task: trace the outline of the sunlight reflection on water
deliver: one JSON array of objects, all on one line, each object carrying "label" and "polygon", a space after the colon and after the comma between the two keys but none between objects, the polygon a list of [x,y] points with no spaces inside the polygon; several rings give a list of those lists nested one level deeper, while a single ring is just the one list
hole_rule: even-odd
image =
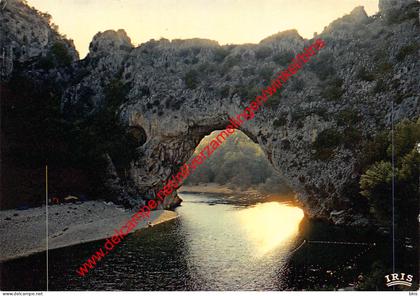
[{"label": "sunlight reflection on water", "polygon": [[243,228],[246,234],[246,237],[254,247],[255,256],[259,257],[263,256],[277,247],[288,248],[293,244],[294,240],[298,234],[299,225],[304,216],[304,212],[300,208],[276,202],[270,202],[266,203],[258,204],[252,207],[241,210],[236,213],[239,220],[238,226]]},{"label": "sunlight reflection on water", "polygon": [[[179,208],[182,236],[186,242],[184,254],[193,283],[198,284],[192,289],[217,290],[249,290],[258,289],[263,286],[267,289],[278,289],[283,286],[282,275],[287,259],[298,238],[299,225],[304,216],[302,210],[285,203],[273,202],[261,203],[251,207],[239,207],[229,204],[216,204],[209,198],[192,194],[183,194],[183,206]],[[215,205],[209,207],[208,202]]]}]

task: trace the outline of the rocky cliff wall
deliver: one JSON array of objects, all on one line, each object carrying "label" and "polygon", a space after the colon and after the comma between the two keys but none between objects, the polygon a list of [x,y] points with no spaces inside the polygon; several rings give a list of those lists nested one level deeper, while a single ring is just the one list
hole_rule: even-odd
[{"label": "rocky cliff wall", "polygon": [[[367,211],[360,208],[361,201],[357,191],[360,174],[358,167],[365,141],[381,131],[389,129],[391,102],[395,105],[395,120],[419,117],[419,67],[418,56],[419,34],[418,1],[393,2],[381,0],[379,14],[368,18],[362,7],[357,7],[349,14],[331,23],[317,37],[326,40],[326,46],[320,55],[307,64],[255,118],[242,126],[241,130],[261,146],[273,166],[281,172],[290,183],[310,216],[326,218],[336,223],[367,224]],[[143,204],[146,199],[153,198],[155,190],[190,157],[199,141],[213,130],[224,128],[228,123],[228,118],[240,112],[246,101],[254,98],[258,91],[269,83],[274,74],[286,66],[292,57],[313,41],[302,38],[295,30],[281,32],[254,44],[220,46],[217,42],[203,39],[177,40],[152,40],[134,48],[124,30],[110,31],[96,34],[90,46],[90,52],[86,59],[72,64],[72,72],[81,74],[68,81],[62,97],[62,110],[71,121],[91,116],[107,103],[107,90],[110,84],[118,80],[127,90],[116,111],[127,132],[137,139],[137,153],[123,175],[115,169],[114,160],[107,155],[107,185],[121,202],[133,205]],[[175,204],[168,198],[167,207]]]},{"label": "rocky cliff wall", "polygon": [[58,26],[52,23],[50,14],[39,12],[35,8],[27,6],[26,1],[18,0],[5,0],[0,5],[0,18],[1,22],[0,31],[0,60],[1,78],[7,78],[13,71],[14,67],[23,64],[27,67],[33,62],[45,58],[54,51],[59,51],[64,48],[69,62],[77,60],[79,57],[77,52],[74,47],[73,41],[58,33]]}]

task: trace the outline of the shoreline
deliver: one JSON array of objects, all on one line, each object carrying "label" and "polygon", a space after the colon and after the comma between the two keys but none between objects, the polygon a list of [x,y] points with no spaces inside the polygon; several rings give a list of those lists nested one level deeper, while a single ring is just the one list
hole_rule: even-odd
[{"label": "shoreline", "polygon": [[[49,205],[48,226],[48,250],[52,250],[100,240],[109,238],[114,235],[114,231],[126,223],[134,212],[123,208],[111,203],[107,203],[103,201],[90,201],[80,204],[71,204]],[[8,210],[0,211],[0,235],[2,238],[0,250],[0,261],[1,263],[46,251],[46,221],[45,206],[20,211],[18,210]],[[178,214],[174,211],[162,210],[151,211],[150,219],[140,221],[136,227],[128,234],[131,235],[140,230],[148,227],[148,221],[153,225],[157,225],[178,218]]]},{"label": "shoreline", "polygon": [[[115,229],[118,229],[126,223],[135,212],[109,202],[97,200],[76,204],[49,205],[48,234],[48,250],[53,250],[105,239],[112,237]],[[46,219],[45,206],[23,210],[12,209],[0,211],[0,235],[2,239],[0,246],[0,263],[29,256],[46,251]],[[271,194],[264,194],[254,189],[240,190],[234,190],[225,185],[211,183],[200,185],[185,185],[178,189],[178,193],[192,194],[223,195],[231,202],[243,205],[251,205],[259,202],[276,201],[293,201],[293,195],[278,196]],[[156,210],[151,212],[149,220],[141,220],[129,235],[135,234],[140,230],[148,227],[148,222],[155,225],[170,221],[179,217],[175,211],[161,210]]]},{"label": "shoreline", "polygon": [[184,185],[178,189],[177,193],[196,194],[217,195],[221,195],[225,196],[227,200],[243,204],[250,204],[261,202],[278,201],[282,202],[284,201],[297,203],[295,194],[281,194],[263,193],[255,189],[251,188],[244,190],[232,189],[227,185],[221,185],[214,183],[207,183],[209,184],[188,185]]}]

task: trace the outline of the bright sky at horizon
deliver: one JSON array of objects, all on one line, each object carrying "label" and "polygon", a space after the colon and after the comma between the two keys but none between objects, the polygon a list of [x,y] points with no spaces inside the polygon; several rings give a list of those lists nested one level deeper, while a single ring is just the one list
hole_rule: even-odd
[{"label": "bright sky at horizon", "polygon": [[300,35],[306,38],[311,38],[314,32],[320,33],[330,22],[348,13],[356,6],[364,6],[369,16],[378,11],[378,0],[225,0],[74,0],[26,0],[30,5],[43,12],[47,12],[52,15],[53,22],[59,26],[60,33],[65,34],[68,38],[73,39],[82,59],[87,54],[90,41],[97,32],[112,29],[124,29],[135,46],[151,39],[165,38],[170,39],[205,38],[215,40],[222,44],[258,43],[262,39],[281,31],[292,29],[297,29]]}]

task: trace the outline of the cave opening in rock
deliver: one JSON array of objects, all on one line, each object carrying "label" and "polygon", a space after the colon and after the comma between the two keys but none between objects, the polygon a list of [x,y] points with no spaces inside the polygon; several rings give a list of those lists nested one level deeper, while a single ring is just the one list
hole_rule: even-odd
[{"label": "cave opening in rock", "polygon": [[[185,181],[180,191],[187,191],[228,194],[247,193],[246,195],[261,199],[266,198],[285,200],[293,200],[295,195],[292,189],[281,173],[274,169],[264,152],[258,144],[253,141],[243,132],[239,130],[235,130],[235,132],[230,136],[212,153],[210,157],[193,172]],[[222,130],[215,130],[201,140],[190,159],[190,161],[202,151]]]}]

